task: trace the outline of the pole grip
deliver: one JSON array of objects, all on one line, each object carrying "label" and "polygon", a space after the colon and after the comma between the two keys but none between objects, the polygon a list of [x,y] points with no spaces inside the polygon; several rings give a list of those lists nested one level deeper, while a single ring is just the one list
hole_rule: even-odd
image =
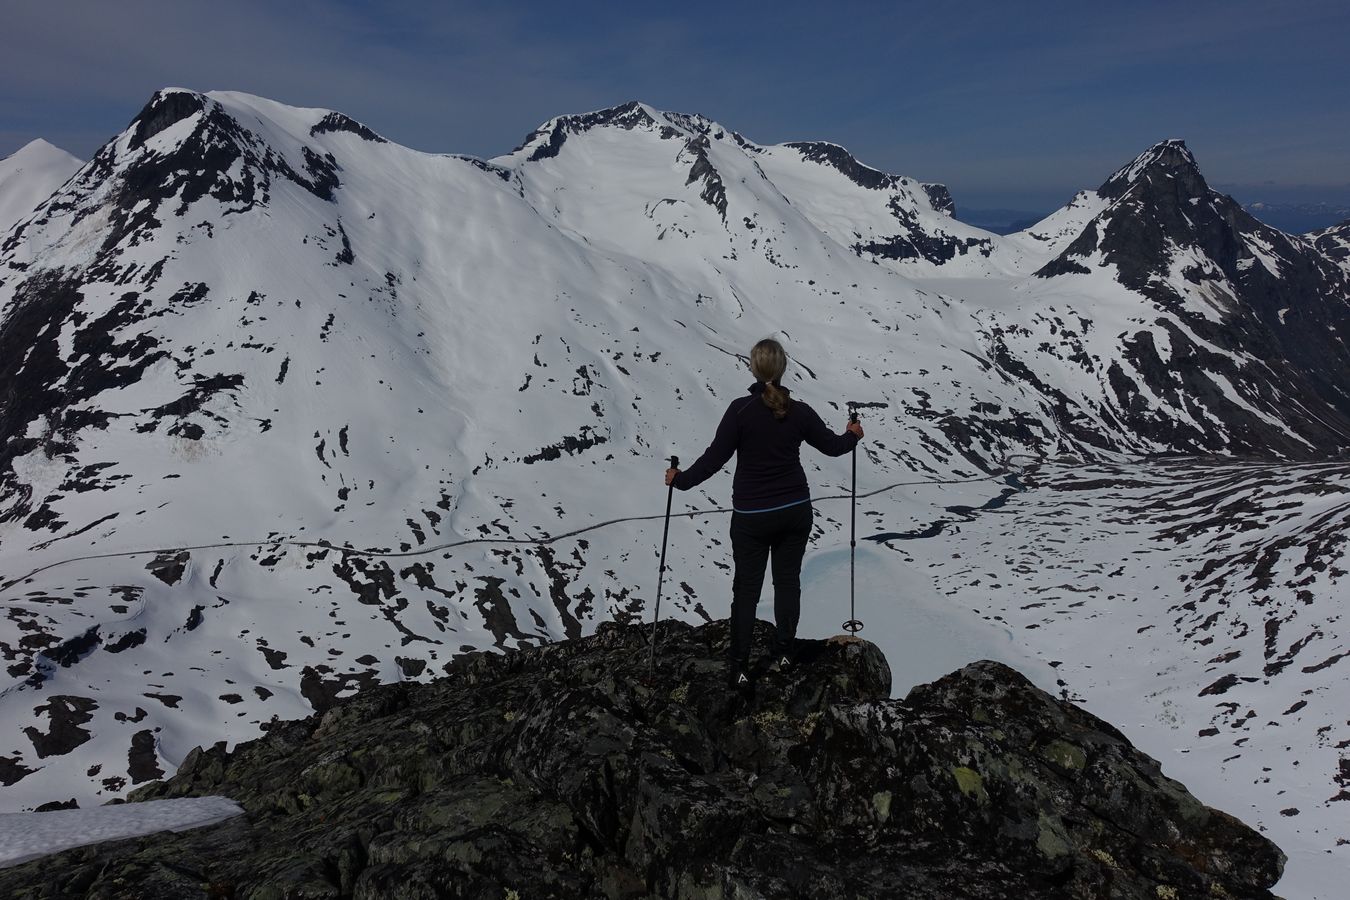
[{"label": "pole grip", "polygon": [[670,458],[670,468],[678,468],[679,464],[679,457],[673,454]]}]

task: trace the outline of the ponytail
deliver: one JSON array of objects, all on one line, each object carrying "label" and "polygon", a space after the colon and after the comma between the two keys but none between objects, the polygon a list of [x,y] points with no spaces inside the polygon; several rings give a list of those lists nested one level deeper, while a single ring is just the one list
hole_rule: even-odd
[{"label": "ponytail", "polygon": [[786,417],[790,400],[787,390],[771,382],[767,382],[762,397],[763,402],[773,413],[775,419],[781,420]]},{"label": "ponytail", "polygon": [[752,349],[750,355],[750,367],[755,378],[764,384],[764,390],[761,396],[762,402],[770,409],[777,420],[783,420],[786,416],[791,400],[789,391],[781,387],[780,381],[786,369],[787,356],[780,343],[772,339],[765,339],[758,342]]}]

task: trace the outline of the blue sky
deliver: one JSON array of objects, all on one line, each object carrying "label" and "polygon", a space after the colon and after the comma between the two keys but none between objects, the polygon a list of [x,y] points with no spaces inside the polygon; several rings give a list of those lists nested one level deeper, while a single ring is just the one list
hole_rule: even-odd
[{"label": "blue sky", "polygon": [[0,157],[39,135],[85,158],[127,122],[159,86],[243,90],[297,105],[330,107],[346,112],[396,141],[421,149],[492,156],[507,151],[543,119],[640,99],[660,108],[704,113],[760,143],[821,138],[843,144],[871,166],[949,185],[959,206],[1049,209],[1104,178],[1159,138],[1186,138],[1211,183],[1241,199],[1350,198],[1350,4],[1342,0],[1118,2],[724,2],[640,3],[333,2],[0,0]]}]

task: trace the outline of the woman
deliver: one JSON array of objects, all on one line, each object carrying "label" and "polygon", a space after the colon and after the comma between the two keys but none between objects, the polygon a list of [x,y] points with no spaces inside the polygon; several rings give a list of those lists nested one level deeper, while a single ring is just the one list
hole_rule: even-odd
[{"label": "woman", "polygon": [[859,423],[850,423],[843,434],[833,434],[809,405],[791,398],[780,382],[787,366],[787,354],[777,340],[764,339],[751,348],[750,367],[757,382],[749,387],[750,396],[736,399],[728,407],[707,450],[688,470],[667,469],[665,483],[685,491],[697,486],[719,470],[735,452],[738,458],[733,483],[733,511],[730,527],[734,564],[729,680],[736,689],[747,690],[751,685],[749,658],[757,603],[762,589],[766,562],[772,552],[776,632],[772,658],[781,668],[790,665],[800,608],[800,568],[811,530],[813,513],[806,477],[798,456],[802,440],[828,456],[840,456],[850,452],[864,433]]}]

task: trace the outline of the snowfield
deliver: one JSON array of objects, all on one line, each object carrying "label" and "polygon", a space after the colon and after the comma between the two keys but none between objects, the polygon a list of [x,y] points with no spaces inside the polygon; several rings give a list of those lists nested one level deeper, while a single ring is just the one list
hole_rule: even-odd
[{"label": "snowfield", "polygon": [[[893,663],[896,696],[979,657],[1002,660],[1116,725],[1203,800],[1263,829],[1290,854],[1282,896],[1330,899],[1347,864],[1348,757],[1345,539],[1350,508],[1350,389],[1344,378],[1347,274],[1328,249],[1241,218],[1204,184],[1184,144],[1164,141],[1027,232],[1002,238],[953,220],[945,188],[871,170],[833,143],[759,145],[712,121],[635,104],[547,121],[516,150],[491,160],[413,152],[341,115],[240,94],[166,90],[72,178],[0,236],[0,644],[8,678],[0,692],[0,808],[14,812],[73,798],[86,810],[172,771],[194,746],[251,739],[269,719],[303,717],[371,683],[435,677],[454,654],[588,635],[601,621],[650,617],[661,537],[666,457],[697,458],[727,402],[751,384],[744,356],[756,339],[775,334],[793,357],[784,384],[842,432],[848,400],[879,402],[859,451],[858,616]],[[729,468],[676,501],[661,612],[693,621],[725,616],[730,601]],[[831,635],[848,616],[848,464],[806,451],[818,523],[804,565],[803,635]],[[1234,254],[1210,256],[1214,228]]]}]

